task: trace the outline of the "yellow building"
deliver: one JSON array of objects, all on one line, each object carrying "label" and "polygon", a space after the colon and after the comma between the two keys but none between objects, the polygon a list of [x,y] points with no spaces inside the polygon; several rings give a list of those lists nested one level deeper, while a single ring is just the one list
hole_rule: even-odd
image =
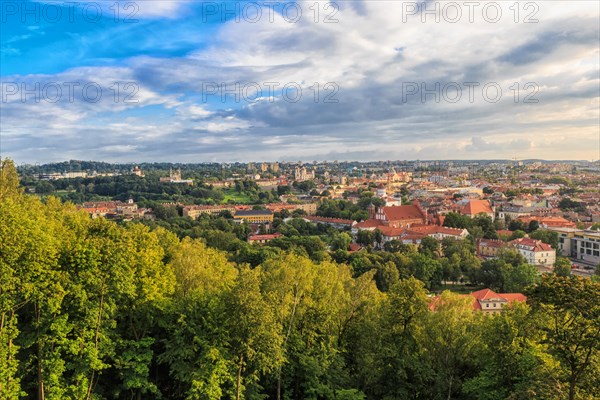
[{"label": "yellow building", "polygon": [[234,217],[234,221],[240,223],[244,222],[251,223],[269,223],[273,222],[273,212],[269,210],[240,210],[235,213]]}]

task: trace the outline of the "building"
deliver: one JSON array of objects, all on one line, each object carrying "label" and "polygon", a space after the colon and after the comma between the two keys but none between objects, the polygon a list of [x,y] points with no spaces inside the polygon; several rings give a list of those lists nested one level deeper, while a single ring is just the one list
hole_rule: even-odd
[{"label": "building", "polygon": [[528,299],[526,296],[520,293],[501,293],[499,294],[489,289],[484,289],[468,294],[474,298],[473,307],[474,310],[490,313],[498,313],[505,307],[513,302],[524,302]]},{"label": "building", "polygon": [[426,225],[424,226],[412,226],[409,231],[413,232],[423,234],[427,236],[432,237],[438,240],[441,240],[445,238],[451,238],[459,240],[465,239],[469,234],[466,229],[453,228],[436,225]]},{"label": "building", "polygon": [[269,223],[273,222],[273,212],[270,210],[237,210],[234,215],[234,221],[238,223],[246,222],[251,224],[254,223],[260,224],[265,223]]},{"label": "building", "polygon": [[402,202],[401,198],[388,195],[387,192],[385,185],[382,182],[378,187],[377,189],[376,196],[381,199],[385,201],[385,205],[388,206],[401,206]]},{"label": "building", "polygon": [[371,206],[369,210],[371,219],[378,221],[385,226],[400,228],[408,228],[413,225],[418,224],[425,225],[427,222],[427,212],[421,207],[419,203],[415,200],[412,205],[393,206],[375,207]]},{"label": "building", "polygon": [[556,260],[556,251],[549,245],[539,240],[524,237],[509,242],[509,244],[517,250],[520,254],[524,256],[528,263],[535,266],[544,266],[549,267],[553,266]]},{"label": "building", "polygon": [[261,245],[278,238],[282,236],[283,235],[279,233],[275,233],[273,234],[258,234],[250,235],[247,240],[248,243],[256,243]]},{"label": "building", "polygon": [[399,228],[386,226],[378,227],[382,234],[382,240],[381,247],[383,248],[386,243],[396,240],[404,244],[408,244],[419,245],[422,239],[428,235],[423,233],[417,232],[404,228]]},{"label": "building", "polygon": [[583,263],[596,266],[600,264],[600,231],[586,230],[581,230],[573,228],[553,227],[549,227],[548,230],[557,232],[559,236],[559,242],[558,249],[563,256],[570,257]]},{"label": "building", "polygon": [[[526,302],[527,298],[526,296],[520,293],[496,293],[488,288],[460,296],[469,296],[473,298],[472,308],[475,311],[492,314],[499,313],[506,307],[514,302]],[[440,301],[440,296],[433,297],[429,305],[430,310],[434,312]]]},{"label": "building", "polygon": [[558,228],[556,227],[565,228],[575,228],[576,224],[562,217],[555,217],[529,216],[517,218],[518,220],[523,222],[524,224],[528,224],[532,221],[537,221],[541,228]]},{"label": "building", "polygon": [[295,169],[294,175],[294,179],[297,181],[304,181],[311,180],[315,179],[315,174],[314,170],[307,170],[307,168],[303,166],[302,167],[298,166]]},{"label": "building", "polygon": [[179,169],[174,172],[171,167],[170,170],[169,177],[162,177],[158,180],[163,183],[176,183],[180,184],[193,185],[193,181],[188,179],[189,180],[186,180],[182,179],[181,170]]},{"label": "building", "polygon": [[490,217],[493,221],[495,218],[495,212],[489,201],[487,200],[468,199],[460,204],[461,206],[459,210],[460,214],[469,216],[470,218],[474,218],[480,214],[484,214]]},{"label": "building", "polygon": [[306,203],[299,203],[295,204],[285,203],[272,203],[265,206],[268,210],[275,212],[280,212],[286,209],[288,212],[292,212],[295,210],[300,210],[304,211],[308,215],[315,215],[318,207],[317,203],[309,202]]},{"label": "building", "polygon": [[488,258],[493,258],[498,257],[502,250],[507,248],[507,243],[501,240],[491,239],[478,239],[476,243],[477,247],[476,251],[478,256]]},{"label": "building", "polygon": [[92,218],[103,217],[110,218],[127,219],[125,220],[142,218],[148,216],[148,209],[139,209],[137,204],[131,199],[127,202],[115,201],[85,202],[80,208],[90,214]]},{"label": "building", "polygon": [[193,219],[197,219],[201,214],[217,215],[222,212],[227,211],[234,215],[237,207],[226,205],[220,205],[216,206],[206,205],[195,205],[193,206],[185,206],[183,209],[183,216],[188,217]]},{"label": "building", "polygon": [[144,173],[139,166],[135,166],[135,167],[131,169],[131,174],[140,177],[144,177],[145,175]]}]

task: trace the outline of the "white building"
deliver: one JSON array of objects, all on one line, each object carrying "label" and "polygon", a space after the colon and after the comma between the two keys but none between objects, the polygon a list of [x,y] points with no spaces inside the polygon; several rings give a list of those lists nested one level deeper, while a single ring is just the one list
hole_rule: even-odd
[{"label": "white building", "polygon": [[535,240],[530,238],[521,238],[511,241],[510,243],[527,261],[530,265],[539,266],[544,266],[548,267],[553,266],[556,260],[556,251],[549,245],[539,240]]}]

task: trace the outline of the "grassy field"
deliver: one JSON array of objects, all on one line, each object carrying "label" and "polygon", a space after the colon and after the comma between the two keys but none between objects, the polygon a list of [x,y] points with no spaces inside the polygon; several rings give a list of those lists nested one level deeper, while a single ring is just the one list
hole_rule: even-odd
[{"label": "grassy field", "polygon": [[224,204],[228,203],[231,201],[230,200],[236,203],[244,204],[249,203],[251,202],[251,198],[246,194],[237,192],[235,189],[226,189],[222,191],[224,192],[224,198],[222,202]]}]

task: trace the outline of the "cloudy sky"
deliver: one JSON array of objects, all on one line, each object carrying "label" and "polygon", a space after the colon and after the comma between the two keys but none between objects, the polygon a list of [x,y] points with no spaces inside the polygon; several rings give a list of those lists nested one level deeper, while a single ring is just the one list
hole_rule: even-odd
[{"label": "cloudy sky", "polygon": [[78,159],[118,162],[167,161],[171,162],[301,160],[470,159],[497,158],[600,159],[600,2],[592,1],[403,2],[394,0],[213,2],[205,1],[1,1],[1,155],[22,162],[45,162]]}]

